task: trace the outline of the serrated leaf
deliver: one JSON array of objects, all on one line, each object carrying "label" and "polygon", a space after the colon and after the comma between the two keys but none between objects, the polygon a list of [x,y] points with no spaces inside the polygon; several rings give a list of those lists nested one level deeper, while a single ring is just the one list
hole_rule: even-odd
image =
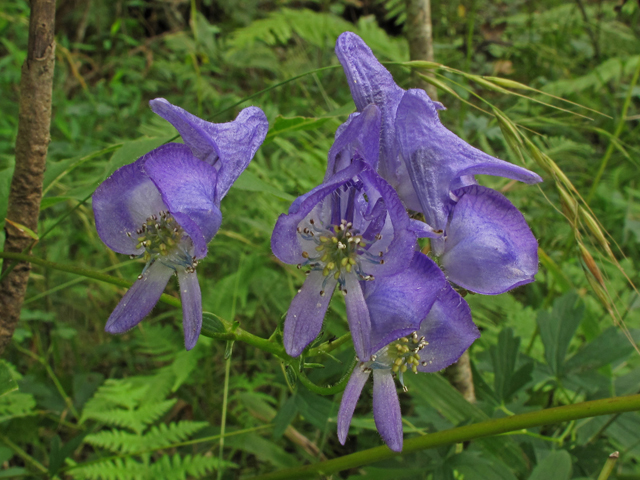
[{"label": "serrated leaf", "polygon": [[540,311],[537,318],[540,335],[545,351],[545,358],[549,367],[556,376],[561,376],[563,372],[565,358],[570,342],[582,319],[584,312],[584,305],[575,292],[570,292],[555,300],[552,312]]},{"label": "serrated leaf", "polygon": [[497,345],[491,347],[489,351],[493,362],[494,372],[494,390],[500,402],[507,403],[512,395],[516,392],[531,379],[531,375],[533,368],[533,363],[529,362],[516,371],[516,366],[519,355],[520,337],[514,337],[512,328],[505,328],[499,333]]},{"label": "serrated leaf", "polygon": [[14,391],[0,397],[0,423],[11,419],[31,415],[35,413],[34,411],[36,404],[35,400],[31,394],[22,393]]}]

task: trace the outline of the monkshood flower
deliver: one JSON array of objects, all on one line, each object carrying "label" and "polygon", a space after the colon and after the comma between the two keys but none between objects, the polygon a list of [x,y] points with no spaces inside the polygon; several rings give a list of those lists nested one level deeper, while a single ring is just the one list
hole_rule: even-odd
[{"label": "monkshood flower", "polygon": [[[328,305],[336,286],[345,296],[347,315],[355,349],[360,358],[369,358],[371,354],[371,321],[363,293],[362,283],[403,271],[411,260],[417,238],[410,228],[409,218],[397,194],[368,164],[359,157],[356,151],[346,167],[337,172],[322,184],[295,200],[288,213],[280,216],[274,229],[271,242],[273,252],[281,261],[309,269],[306,280],[289,307],[284,326],[284,345],[288,355],[297,356],[319,335]],[[345,129],[343,135],[348,134],[349,129]]]},{"label": "monkshood flower", "polygon": [[403,376],[404,372],[436,372],[454,363],[462,354],[480,335],[471,318],[470,308],[461,296],[453,290],[436,264],[423,254],[416,251],[409,267],[395,276],[382,278],[363,284],[364,296],[371,318],[371,342],[374,353],[367,361],[360,361],[354,369],[343,395],[337,419],[338,436],[341,443],[345,443],[350,423],[358,400],[369,375],[373,374],[373,410],[376,427],[385,443],[394,451],[401,451],[403,442],[401,410],[394,380],[395,375],[405,390]]},{"label": "monkshood flower", "polygon": [[538,269],[537,242],[521,213],[499,192],[478,185],[473,175],[484,174],[506,177],[532,183],[542,180],[537,174],[485,154],[471,147],[441,125],[436,109],[427,94],[421,90],[408,90],[397,108],[396,133],[400,152],[405,161],[427,223],[435,230],[444,230],[444,235],[431,241],[435,255],[441,257],[441,264],[450,280],[466,289],[482,294],[498,294],[532,281]]},{"label": "monkshood flower", "polygon": [[[395,84],[391,75],[377,60],[367,45],[355,34],[347,32],[338,37],[336,53],[343,66],[357,109],[362,112],[368,105],[376,104],[381,112],[381,144],[378,171],[395,188],[407,207],[424,214],[427,226],[413,222],[417,234],[432,237],[435,231],[443,234],[432,241],[434,255],[443,257],[441,263],[451,281],[470,290],[486,294],[497,294],[531,281],[537,270],[537,243],[521,214],[505,197],[496,192],[477,185],[474,175],[481,174],[500,176],[530,183],[542,181],[537,174],[490,156],[471,146],[444,127],[439,120],[438,111],[444,108],[440,103],[432,101],[423,90],[405,91]],[[457,213],[452,213],[464,196],[466,198]],[[451,229],[455,218],[455,230]],[[469,268],[469,260],[474,260]]]},{"label": "monkshood flower", "polygon": [[[217,128],[225,131],[226,135],[210,136],[204,128],[201,138],[195,135],[185,138],[186,145],[174,143],[166,144],[145,155],[132,164],[121,167],[98,187],[93,195],[93,206],[98,234],[105,244],[114,251],[134,257],[143,256],[147,261],[145,268],[108,319],[105,330],[110,333],[122,333],[134,327],[153,309],[172,275],[177,274],[182,302],[185,345],[188,350],[195,346],[200,332],[202,321],[201,293],[195,270],[199,260],[206,256],[208,242],[214,237],[221,223],[220,201],[233,182],[246,166],[265,137],[268,124],[264,115],[258,108],[252,107],[242,111],[236,121],[220,125],[209,124],[197,118],[200,125],[208,126],[212,132]],[[152,101],[166,106],[175,114],[171,121],[176,119],[182,114],[189,122],[196,118],[162,99]],[[217,153],[202,160],[194,156],[199,146],[207,142]],[[232,145],[231,138],[235,138],[236,145]]]}]

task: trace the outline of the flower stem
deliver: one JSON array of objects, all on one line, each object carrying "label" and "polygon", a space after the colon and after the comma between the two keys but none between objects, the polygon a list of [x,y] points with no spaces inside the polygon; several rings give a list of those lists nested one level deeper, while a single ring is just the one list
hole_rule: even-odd
[{"label": "flower stem", "polygon": [[347,469],[359,467],[400,455],[430,448],[469,441],[478,438],[490,436],[518,430],[585,418],[622,412],[640,410],[640,394],[630,396],[616,397],[563,406],[481,422],[409,439],[404,442],[404,449],[400,453],[392,451],[387,447],[383,446],[365,450],[323,462],[292,468],[254,477],[254,480],[279,480],[303,478],[310,478],[315,473],[326,475]]},{"label": "flower stem", "polygon": [[298,378],[303,385],[312,392],[321,395],[333,395],[341,392],[345,389],[352,372],[357,362],[354,358],[347,369],[344,371],[343,375],[337,383],[333,385],[324,387],[317,385],[307,378],[306,372],[302,368],[298,373]]},{"label": "flower stem", "polygon": [[609,456],[602,470],[599,475],[597,480],[607,480],[612,472],[619,457],[619,452],[616,451]]}]

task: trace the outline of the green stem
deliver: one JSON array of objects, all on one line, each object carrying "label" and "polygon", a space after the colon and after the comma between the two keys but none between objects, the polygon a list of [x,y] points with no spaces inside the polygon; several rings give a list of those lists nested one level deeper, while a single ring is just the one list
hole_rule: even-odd
[{"label": "green stem", "polygon": [[586,199],[586,203],[590,203],[593,197],[612,154],[616,146],[616,142],[622,132],[623,129],[626,122],[627,113],[631,102],[633,91],[638,81],[640,74],[640,61],[637,66],[628,89],[627,95],[624,102],[622,111],[612,138],[602,159],[597,173],[594,179],[592,186]]},{"label": "green stem", "polygon": [[230,354],[225,363],[225,374],[223,396],[222,414],[220,431],[219,452],[219,466],[217,475],[217,479],[221,480],[224,471],[223,458],[223,454],[225,434],[227,410],[230,372],[231,360],[231,356]]},{"label": "green stem", "polygon": [[333,395],[341,392],[345,389],[354,367],[357,363],[356,359],[354,358],[349,367],[345,371],[343,375],[337,383],[331,386],[323,387],[317,385],[307,378],[306,372],[303,369],[298,372],[298,378],[303,385],[313,392],[320,395]]},{"label": "green stem", "polygon": [[559,423],[584,418],[630,411],[640,410],[640,394],[628,396],[610,398],[564,406],[497,419],[490,420],[409,439],[404,442],[403,452],[395,452],[384,446],[365,450],[330,460],[300,467],[292,468],[254,477],[254,480],[279,480],[303,478],[311,478],[313,474],[327,475],[347,469],[356,468],[404,454],[440,446],[470,441],[479,438],[524,429]]},{"label": "green stem", "polygon": [[22,449],[17,445],[13,443],[10,439],[1,434],[0,435],[0,440],[3,442],[27,463],[32,465],[41,472],[46,474],[48,471],[42,464],[28,454]]},{"label": "green stem", "polygon": [[608,458],[602,470],[599,475],[597,480],[608,480],[612,472],[619,457],[619,452],[613,452]]},{"label": "green stem", "polygon": [[336,339],[323,344],[317,347],[309,349],[310,350],[304,355],[308,357],[326,354],[336,349],[351,340],[351,334],[347,333]]}]

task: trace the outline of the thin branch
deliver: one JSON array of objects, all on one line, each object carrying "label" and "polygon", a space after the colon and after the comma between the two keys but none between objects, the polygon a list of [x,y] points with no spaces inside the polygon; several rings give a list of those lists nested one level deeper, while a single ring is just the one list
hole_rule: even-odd
[{"label": "thin branch", "polygon": [[[15,156],[16,162],[8,200],[7,221],[5,225],[6,238],[4,248],[4,252],[22,252],[31,245],[33,239],[21,228],[16,228],[11,222],[25,227],[35,232],[37,229],[46,159],[50,135],[52,89],[55,60],[54,28],[55,24],[55,0],[32,0],[27,55],[21,71],[19,117]],[[30,268],[29,263],[20,263],[0,282],[0,356],[9,343],[18,322],[29,278]],[[3,269],[8,267],[3,261]]]}]

